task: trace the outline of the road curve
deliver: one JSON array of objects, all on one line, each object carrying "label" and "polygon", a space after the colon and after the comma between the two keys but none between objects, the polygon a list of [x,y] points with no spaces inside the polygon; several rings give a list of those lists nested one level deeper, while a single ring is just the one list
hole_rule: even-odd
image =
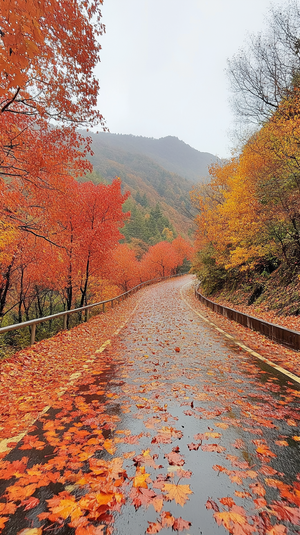
[{"label": "road curve", "polygon": [[151,286],[140,292],[140,299],[128,324],[102,348],[91,365],[35,424],[33,428],[0,463],[1,492],[0,505],[2,534],[40,535],[44,534],[77,535],[168,533],[175,531],[195,535],[211,535],[229,533],[236,535],[282,535],[299,533],[300,517],[300,430],[299,391],[292,383],[271,371],[269,367],[244,351],[200,318],[182,298],[181,288],[192,283],[191,275]]}]

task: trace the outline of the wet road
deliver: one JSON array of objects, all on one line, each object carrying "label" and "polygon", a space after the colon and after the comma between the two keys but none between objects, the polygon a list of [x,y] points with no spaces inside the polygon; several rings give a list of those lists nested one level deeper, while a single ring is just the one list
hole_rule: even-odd
[{"label": "wet road", "polygon": [[279,535],[300,533],[300,430],[299,391],[292,383],[273,373],[201,320],[182,299],[191,283],[191,277],[182,277],[143,290],[138,306],[129,323],[106,347],[88,370],[32,428],[26,437],[0,463],[1,492],[0,523],[3,534],[41,535],[45,533],[78,535],[168,533],[173,530],[194,535],[209,535],[231,533],[238,535],[262,534]]}]

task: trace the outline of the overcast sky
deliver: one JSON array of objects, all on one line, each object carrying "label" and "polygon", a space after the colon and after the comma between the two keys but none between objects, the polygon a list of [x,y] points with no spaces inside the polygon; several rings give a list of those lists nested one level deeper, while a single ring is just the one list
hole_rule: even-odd
[{"label": "overcast sky", "polygon": [[232,143],[228,135],[233,126],[233,115],[228,101],[230,96],[228,81],[225,74],[226,62],[243,45],[246,34],[263,30],[270,0],[144,0],[104,0],[102,12],[107,34],[101,38],[102,49],[101,62],[97,70],[101,86],[99,108],[104,117],[111,132],[138,135],[157,138],[169,135],[176,136],[198,150],[212,153],[222,157],[229,156]]}]

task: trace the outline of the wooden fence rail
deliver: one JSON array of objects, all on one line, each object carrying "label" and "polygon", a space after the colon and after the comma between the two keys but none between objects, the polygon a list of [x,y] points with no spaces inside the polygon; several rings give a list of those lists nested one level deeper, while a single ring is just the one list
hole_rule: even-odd
[{"label": "wooden fence rail", "polygon": [[204,304],[212,310],[238,323],[255,331],[257,331],[274,341],[279,343],[287,347],[300,351],[300,332],[294,331],[245,314],[233,309],[218,304],[203,296],[199,291],[199,286],[195,290],[196,297]]}]

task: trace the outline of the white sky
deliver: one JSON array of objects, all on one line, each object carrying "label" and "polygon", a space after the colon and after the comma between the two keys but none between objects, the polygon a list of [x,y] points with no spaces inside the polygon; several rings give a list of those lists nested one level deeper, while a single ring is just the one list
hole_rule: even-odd
[{"label": "white sky", "polygon": [[228,102],[230,95],[228,81],[225,74],[226,62],[243,45],[246,35],[263,29],[270,2],[266,0],[104,0],[102,12],[106,33],[101,39],[102,48],[101,62],[97,69],[101,87],[99,103],[99,109],[106,119],[109,130],[113,133],[131,134],[157,138],[169,135],[176,136],[198,150],[212,153],[222,157],[229,156],[232,145],[228,134],[233,125],[233,115]]}]

